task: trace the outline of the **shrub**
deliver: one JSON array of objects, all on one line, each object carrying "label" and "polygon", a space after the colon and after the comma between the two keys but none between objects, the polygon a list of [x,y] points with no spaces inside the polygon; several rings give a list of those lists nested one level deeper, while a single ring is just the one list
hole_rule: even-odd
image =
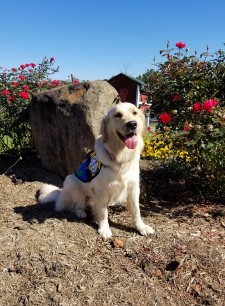
[{"label": "shrub", "polygon": [[33,63],[20,65],[18,68],[12,68],[9,70],[0,68],[0,151],[6,151],[10,149],[14,151],[14,153],[20,154],[24,151],[29,151],[35,148],[31,134],[31,130],[29,122],[29,105],[33,93],[55,87],[60,85],[60,80],[55,80],[51,81],[49,77],[53,74],[58,71],[58,67],[54,68],[53,66],[55,62],[54,58],[49,58],[51,59],[44,58],[39,65]]},{"label": "shrub", "polygon": [[219,50],[210,55],[208,49],[198,57],[198,52],[188,56],[189,51],[184,43],[180,42],[176,44],[176,48],[170,48],[168,42],[166,50],[161,50],[160,53],[166,60],[162,63],[155,64],[158,69],[154,75],[149,78],[149,85],[152,102],[152,109],[159,117],[159,123],[157,129],[162,133],[171,139],[174,152],[188,152],[188,156],[193,157],[189,161],[194,171],[198,171],[199,175],[210,183],[216,190],[225,192],[225,159],[223,151],[225,143],[225,51]]}]

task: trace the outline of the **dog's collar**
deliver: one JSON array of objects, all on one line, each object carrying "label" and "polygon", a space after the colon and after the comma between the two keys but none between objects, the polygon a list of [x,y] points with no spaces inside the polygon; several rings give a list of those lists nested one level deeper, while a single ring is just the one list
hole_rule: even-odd
[{"label": "dog's collar", "polygon": [[115,156],[110,152],[106,149],[106,146],[105,148],[106,152],[108,155],[111,161],[115,161]]}]

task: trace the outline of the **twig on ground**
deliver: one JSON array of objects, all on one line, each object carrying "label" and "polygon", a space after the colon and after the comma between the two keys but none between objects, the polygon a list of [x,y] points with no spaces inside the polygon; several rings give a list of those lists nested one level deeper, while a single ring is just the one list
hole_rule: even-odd
[{"label": "twig on ground", "polygon": [[3,175],[6,175],[9,171],[10,170],[21,160],[22,160],[22,159],[21,155],[14,164],[7,169]]}]

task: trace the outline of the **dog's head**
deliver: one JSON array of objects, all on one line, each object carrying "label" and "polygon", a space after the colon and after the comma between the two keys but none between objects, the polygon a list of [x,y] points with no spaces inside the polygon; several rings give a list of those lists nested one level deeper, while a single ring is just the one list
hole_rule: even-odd
[{"label": "dog's head", "polygon": [[126,102],[120,103],[112,107],[108,113],[103,119],[101,125],[101,133],[103,137],[103,142],[107,143],[110,137],[115,141],[115,146],[118,143],[130,149],[135,149],[139,143],[138,142],[142,141],[145,131],[145,118],[143,112],[133,105],[133,104]]}]

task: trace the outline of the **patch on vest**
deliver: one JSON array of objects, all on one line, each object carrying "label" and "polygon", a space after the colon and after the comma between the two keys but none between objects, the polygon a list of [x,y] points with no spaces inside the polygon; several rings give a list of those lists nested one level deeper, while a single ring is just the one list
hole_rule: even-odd
[{"label": "patch on vest", "polygon": [[98,159],[96,155],[95,151],[91,151],[87,156],[86,158],[79,167],[75,170],[75,174],[81,181],[85,182],[89,182],[96,177],[99,173],[101,169],[102,165],[100,161]]}]

